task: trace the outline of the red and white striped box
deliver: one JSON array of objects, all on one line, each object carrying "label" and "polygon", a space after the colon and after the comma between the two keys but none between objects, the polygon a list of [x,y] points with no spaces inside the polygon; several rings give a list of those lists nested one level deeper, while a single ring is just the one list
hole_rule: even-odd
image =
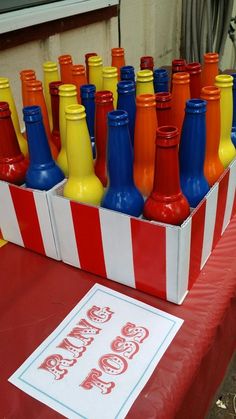
[{"label": "red and white striped box", "polygon": [[236,210],[235,190],[236,184],[236,160],[235,160],[188,218],[180,227],[148,221],[98,207],[81,204],[69,200],[61,196],[62,188],[56,188],[50,196],[58,235],[62,259],[66,263],[148,293],[175,303],[180,304],[193,284]]},{"label": "red and white striped box", "polygon": [[57,260],[61,260],[59,246],[56,234],[56,230],[53,217],[51,217],[51,212],[50,208],[51,202],[48,198],[53,189],[47,192],[26,188],[23,186],[16,186],[0,180],[0,223],[2,235],[5,240],[16,244]]}]

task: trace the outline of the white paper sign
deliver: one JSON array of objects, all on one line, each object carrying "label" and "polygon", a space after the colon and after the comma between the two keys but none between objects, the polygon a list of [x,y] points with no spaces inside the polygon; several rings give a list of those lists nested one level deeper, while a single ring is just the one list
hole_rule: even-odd
[{"label": "white paper sign", "polygon": [[105,419],[124,418],[128,411],[154,370],[157,364],[182,324],[182,320],[122,294],[96,284],[76,306],[56,329],[34,352],[14,374],[10,377],[9,381],[33,397],[37,399],[69,418]]}]

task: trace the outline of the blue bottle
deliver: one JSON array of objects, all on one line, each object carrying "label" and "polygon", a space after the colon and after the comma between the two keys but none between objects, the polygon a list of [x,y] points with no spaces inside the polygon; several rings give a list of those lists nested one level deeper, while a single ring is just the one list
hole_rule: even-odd
[{"label": "blue bottle", "polygon": [[26,173],[26,186],[30,188],[42,190],[48,190],[64,179],[64,175],[61,169],[57,165],[53,159],[51,153],[46,134],[42,119],[41,108],[38,106],[29,106],[24,108],[23,107],[23,112],[28,142],[30,162],[29,167]]},{"label": "blue bottle", "polygon": [[128,123],[128,115],[126,111],[120,110],[108,112],[108,163],[109,185],[102,202],[102,207],[137,217],[141,215],[144,205],[144,201],[142,196],[134,184],[133,175],[133,153],[129,134]]},{"label": "blue bottle", "polygon": [[86,84],[88,85],[82,85],[80,88],[81,101],[83,106],[85,107],[86,115],[86,120],[89,132],[92,145],[93,154],[93,158],[95,158],[96,153],[95,148],[95,136],[94,132],[95,124],[95,95],[96,89],[95,85],[91,84]]},{"label": "blue bottle", "polygon": [[231,74],[231,75],[233,78],[233,120],[232,125],[231,138],[234,145],[236,148],[236,73]]},{"label": "blue bottle", "polygon": [[135,81],[135,73],[134,68],[135,67],[127,65],[129,66],[125,66],[121,67],[120,72],[121,81],[126,81],[128,80],[136,82]]},{"label": "blue bottle", "polygon": [[135,117],[136,115],[136,102],[135,87],[135,83],[132,81],[120,81],[117,85],[118,96],[117,109],[124,110],[128,113],[129,123],[129,129],[130,137],[132,145],[133,147],[134,141]]},{"label": "blue bottle", "polygon": [[168,92],[168,85],[169,79],[167,70],[162,68],[159,68],[155,69],[153,74],[154,78],[154,91],[155,93],[164,92]]},{"label": "blue bottle", "polygon": [[195,208],[209,190],[209,185],[204,175],[204,165],[206,141],[206,101],[199,99],[191,99],[186,102],[185,115],[182,131],[179,150],[180,166],[180,172],[181,188],[191,207]]}]

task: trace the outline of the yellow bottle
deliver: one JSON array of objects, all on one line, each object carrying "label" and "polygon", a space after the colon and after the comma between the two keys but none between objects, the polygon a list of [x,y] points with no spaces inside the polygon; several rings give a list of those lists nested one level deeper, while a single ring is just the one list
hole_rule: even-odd
[{"label": "yellow bottle", "polygon": [[63,171],[66,177],[68,176],[68,166],[66,150],[66,125],[65,108],[69,105],[77,104],[77,93],[76,86],[71,84],[64,84],[59,87],[59,123],[61,143],[61,149],[57,158],[57,162],[59,166]]},{"label": "yellow bottle", "polygon": [[236,153],[234,145],[231,140],[231,132],[233,116],[233,96],[232,92],[233,80],[233,76],[222,74],[215,77],[215,85],[220,88],[220,103],[221,125],[220,136],[219,153],[219,157],[225,169],[236,156]]},{"label": "yellow bottle", "polygon": [[50,126],[51,131],[53,126],[52,121],[51,97],[50,95],[49,84],[51,82],[60,80],[59,79],[59,74],[57,64],[56,62],[46,61],[48,62],[43,63],[44,81],[44,92],[45,98],[48,114]]},{"label": "yellow bottle", "polygon": [[103,78],[103,90],[109,91],[113,93],[113,104],[115,110],[117,106],[117,100],[118,96],[117,91],[118,75],[118,71],[116,67],[108,66],[107,67],[103,67],[103,74],[102,72]]},{"label": "yellow bottle", "polygon": [[141,70],[137,72],[136,89],[136,96],[140,95],[141,94],[154,94],[153,76],[153,72],[151,70],[145,69],[147,70]]},{"label": "yellow bottle", "polygon": [[99,56],[92,56],[88,58],[89,72],[89,80],[90,84],[94,84],[96,87],[96,91],[101,91],[102,89],[103,84],[102,71],[103,67],[102,58]]},{"label": "yellow bottle", "polygon": [[69,176],[64,188],[63,194],[65,197],[79,202],[96,205],[100,205],[103,195],[104,190],[101,182],[94,172],[93,158],[90,138],[87,126],[85,108],[83,105],[78,104],[76,105],[71,105],[66,107],[66,145],[68,161]]},{"label": "yellow bottle", "polygon": [[28,147],[26,139],[24,137],[21,132],[20,127],[18,116],[14,99],[11,90],[9,82],[9,79],[4,77],[0,77],[0,101],[3,101],[8,103],[11,111],[11,116],[14,127],[17,137],[20,148],[22,153],[26,156],[28,155]]}]

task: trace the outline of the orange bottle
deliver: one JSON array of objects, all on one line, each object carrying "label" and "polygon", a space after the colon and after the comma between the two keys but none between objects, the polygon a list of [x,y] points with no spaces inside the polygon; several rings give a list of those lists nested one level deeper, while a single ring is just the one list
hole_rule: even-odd
[{"label": "orange bottle", "polygon": [[124,48],[112,48],[111,53],[112,58],[111,62],[111,66],[113,67],[117,67],[118,73],[118,79],[120,82],[120,68],[124,66],[125,66],[125,55]]},{"label": "orange bottle", "polygon": [[73,83],[76,87],[77,91],[77,99],[79,104],[81,104],[80,87],[81,86],[85,84],[87,84],[87,80],[86,76],[85,67],[84,65],[72,65],[72,85]]},{"label": "orange bottle", "polygon": [[43,119],[43,122],[48,140],[53,158],[56,159],[57,155],[58,155],[58,151],[55,145],[51,140],[51,134],[50,130],[49,121],[46,104],[43,92],[42,82],[38,80],[34,80],[26,82],[27,96],[26,98],[27,100],[26,106],[30,106],[34,105],[42,107],[41,108],[42,115]]},{"label": "orange bottle", "polygon": [[201,99],[207,100],[206,125],[206,150],[204,166],[204,174],[210,186],[212,186],[218,179],[224,170],[223,164],[221,163],[218,152],[219,148],[220,138],[220,89],[215,86],[207,86],[202,88],[201,93]]},{"label": "orange bottle", "polygon": [[143,196],[147,196],[151,193],[153,186],[155,159],[155,151],[156,131],[157,127],[156,106],[155,95],[149,94],[144,94],[136,97],[136,118],[135,123],[134,146],[134,178],[135,184]]},{"label": "orange bottle", "polygon": [[172,83],[172,99],[171,118],[170,120],[172,125],[178,128],[180,133],[181,133],[183,121],[185,113],[185,105],[186,101],[190,99],[190,78],[189,73],[185,72],[178,72],[173,74]]},{"label": "orange bottle", "polygon": [[214,86],[215,82],[215,78],[219,73],[218,65],[219,61],[219,54],[217,53],[210,52],[205,54],[204,55],[204,62],[202,70],[201,85],[201,87],[208,86]]},{"label": "orange bottle", "polygon": [[36,80],[36,75],[34,70],[30,69],[25,69],[20,72],[21,85],[22,99],[23,107],[25,107],[27,102],[26,97],[27,93],[26,86],[26,82],[33,80]]},{"label": "orange bottle", "polygon": [[59,64],[60,66],[60,70],[61,80],[64,84],[68,84],[72,83],[72,73],[71,69],[73,64],[71,55],[67,54],[66,54],[58,57]]}]

